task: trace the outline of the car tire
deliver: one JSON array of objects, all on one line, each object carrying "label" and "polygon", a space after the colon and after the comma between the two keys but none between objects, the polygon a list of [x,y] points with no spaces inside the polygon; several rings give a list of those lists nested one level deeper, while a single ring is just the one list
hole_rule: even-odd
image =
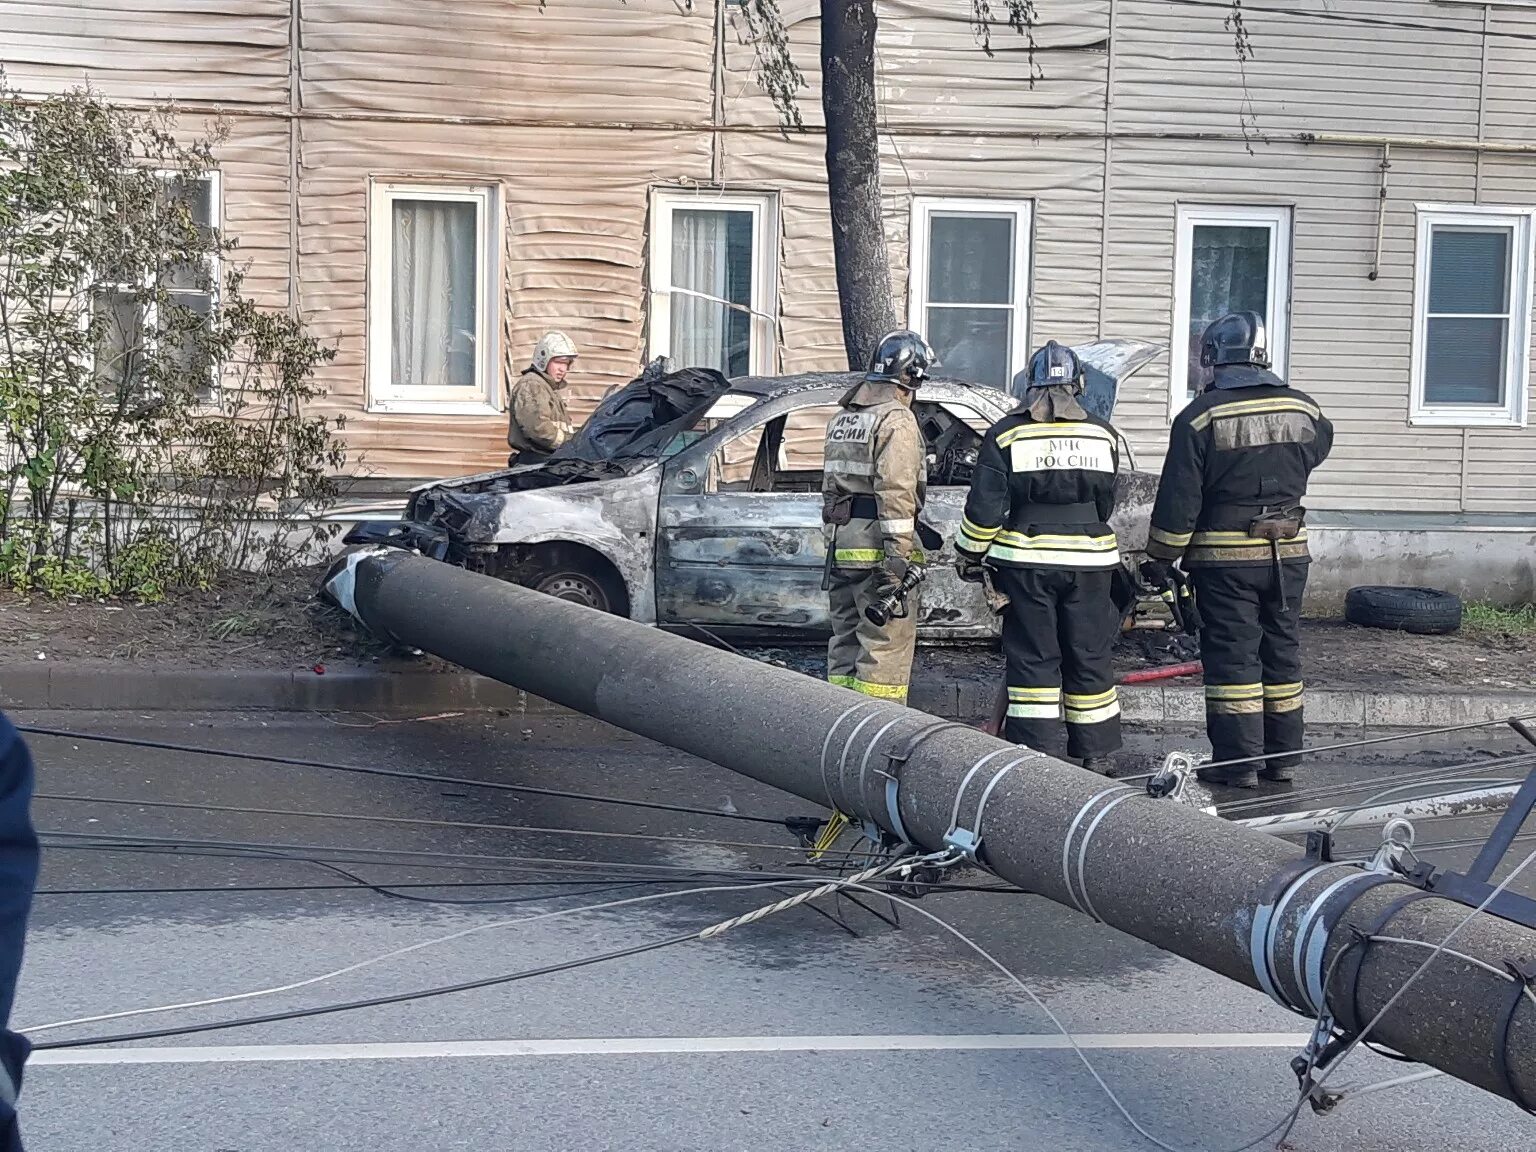
[{"label": "car tire", "polygon": [[1360,626],[1400,631],[1424,635],[1452,634],[1460,628],[1463,608],[1460,598],[1445,591],[1427,588],[1388,586],[1358,586],[1346,592],[1345,615],[1349,622]]},{"label": "car tire", "polygon": [[563,566],[540,572],[528,584],[535,591],[613,615],[618,602],[611,587],[600,575],[576,567]]}]

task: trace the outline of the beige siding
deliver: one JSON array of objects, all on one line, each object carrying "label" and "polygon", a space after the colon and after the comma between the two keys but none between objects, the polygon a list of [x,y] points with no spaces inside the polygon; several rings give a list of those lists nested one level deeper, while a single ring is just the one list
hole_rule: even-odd
[{"label": "beige siding", "polygon": [[[288,305],[291,241],[289,188],[290,179],[288,127],[279,120],[232,118],[227,125],[229,135],[217,151],[216,161],[221,173],[223,226],[239,243],[231,262],[246,274],[244,292],[260,303],[280,308]],[[198,118],[187,117],[182,128],[191,134],[206,130]]]},{"label": "beige siding", "polygon": [[[348,414],[348,439],[372,474],[407,476],[447,475],[494,465],[506,457],[501,417],[385,416],[365,412],[368,197],[371,177],[487,183],[498,186],[504,204],[502,357],[508,372],[524,367],[538,336],[549,327],[566,328],[582,347],[570,394],[577,411],[585,413],[607,388],[630,379],[642,357],[647,188],[664,157],[667,171],[701,181],[708,173],[708,139],[702,134],[584,132],[577,138],[559,130],[437,125],[429,134],[412,124],[372,124],[365,136],[343,122],[307,121],[303,123],[300,255],[302,309],[319,336],[337,343],[338,357],[324,372],[330,410]],[[526,164],[523,157],[565,155],[569,163]]]},{"label": "beige siding", "polygon": [[0,0],[0,58],[10,82],[28,92],[59,91],[88,84],[107,96],[137,100],[164,99],[278,107],[287,103],[289,86],[289,0],[88,0],[74,3]]},{"label": "beige siding", "polygon": [[[710,109],[713,5],[685,9],[671,4],[612,0],[553,0],[545,6],[529,0],[456,0],[452,3],[424,3],[420,0],[303,0],[303,91],[306,110],[595,123],[706,121]],[[573,182],[585,176],[581,167],[566,164]],[[564,163],[557,150],[546,162]]]},{"label": "beige siding", "polygon": [[[1456,511],[1460,508],[1461,430],[1408,426],[1416,201],[1471,202],[1475,165],[1472,156],[1393,156],[1380,278],[1367,280],[1374,251],[1380,155],[1376,150],[1273,145],[1250,157],[1242,143],[1134,141],[1115,144],[1105,334],[1168,342],[1171,330],[1176,211],[1178,203],[1285,204],[1294,208],[1290,375],[1296,386],[1314,395],[1334,419],[1338,435],[1334,457],[1315,479],[1313,503],[1320,507],[1364,507]],[[1156,460],[1166,442],[1169,372],[1166,356],[1135,377],[1116,417],[1146,461]]]},{"label": "beige siding", "polygon": [[1359,133],[1475,139],[1481,74],[1481,10],[1426,2],[1382,4],[1379,0],[1334,0],[1284,6],[1339,15],[1385,16],[1465,31],[1441,32],[1321,21],[1252,6],[1244,14],[1254,55],[1244,63],[1236,58],[1233,32],[1224,26],[1227,7],[1178,7],[1154,0],[1120,0],[1116,14],[1116,126],[1122,130],[1234,132],[1246,117],[1251,129],[1261,134]]},{"label": "beige siding", "polygon": [[1490,32],[1495,33],[1487,40],[1488,78],[1485,124],[1487,138],[1532,143],[1536,120],[1536,101],[1533,97],[1533,80],[1536,76],[1536,9],[1492,8],[1490,15]]},{"label": "beige siding", "polygon": [[[373,415],[365,412],[368,194],[373,177],[490,183],[502,204],[500,334],[504,370],[516,371],[546,327],[567,328],[583,347],[571,395],[579,418],[609,386],[628,380],[645,356],[648,208],[654,188],[702,183],[778,194],[781,369],[839,368],[844,363],[826,199],[815,0],[783,0],[795,55],[811,83],[799,100],[809,132],[778,134],[776,113],[758,88],[739,10],[615,0],[472,0],[450,6],[332,0],[163,0],[147,9],[116,0],[42,4],[0,0],[1,57],[13,82],[40,93],[87,81],[119,99],[174,98],[235,111],[221,156],[225,219],[254,292],[274,305],[287,302],[290,258],[301,271],[297,305],[340,355],[323,377],[366,474],[406,477],[453,474],[503,459],[501,417]],[[1422,0],[1292,0],[1285,8],[1437,25],[1441,30],[1361,26],[1248,7],[1253,59],[1238,63],[1224,9],[1139,0],[1056,0],[1042,6],[1033,67],[1025,39],[994,28],[992,57],[978,49],[965,0],[893,0],[882,4],[879,52],[885,216],[898,314],[905,314],[913,196],[1030,200],[1034,208],[1031,342],[1112,335],[1170,342],[1176,207],[1182,202],[1287,204],[1294,209],[1290,372],[1336,419],[1339,447],[1314,488],[1318,507],[1440,511],[1530,511],[1536,504],[1536,429],[1412,428],[1408,419],[1417,203],[1536,204],[1536,158],[1412,144],[1418,140],[1532,142],[1536,41],[1483,35],[1484,9]],[[1129,384],[1118,418],[1148,465],[1156,465],[1167,436],[1167,357]],[[1366,278],[1375,257],[1383,137],[1394,138],[1378,280]],[[1493,7],[1488,29],[1536,37],[1536,11]],[[289,16],[303,13],[298,96],[290,109]],[[1301,143],[1305,136],[1361,136],[1360,142]]]}]

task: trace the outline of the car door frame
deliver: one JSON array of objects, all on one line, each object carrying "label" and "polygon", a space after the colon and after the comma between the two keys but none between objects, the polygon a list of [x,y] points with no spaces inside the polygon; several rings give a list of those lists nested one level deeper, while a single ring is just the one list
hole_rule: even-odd
[{"label": "car door frame", "polygon": [[[728,635],[780,634],[788,629],[814,638],[830,632],[826,595],[820,588],[825,561],[825,543],[821,531],[819,492],[708,492],[712,458],[726,443],[801,409],[835,405],[844,389],[838,386],[811,385],[765,397],[665,463],[658,496],[654,564],[657,625],[670,629],[703,627]],[[686,540],[680,539],[680,530],[691,513],[691,532]],[[707,501],[718,502],[718,511],[695,507]],[[735,539],[745,543],[732,551],[724,542]],[[763,515],[771,508],[783,509],[783,516]],[[679,555],[679,544],[691,545]]]}]

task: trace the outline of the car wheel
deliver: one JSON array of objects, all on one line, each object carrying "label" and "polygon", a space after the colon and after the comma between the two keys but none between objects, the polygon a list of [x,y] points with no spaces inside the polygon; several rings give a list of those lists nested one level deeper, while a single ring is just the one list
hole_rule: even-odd
[{"label": "car wheel", "polygon": [[613,598],[601,579],[590,573],[572,569],[561,569],[540,574],[530,585],[535,591],[606,613],[613,613]]},{"label": "car wheel", "polygon": [[1379,586],[1360,586],[1351,589],[1346,593],[1345,612],[1348,621],[1357,625],[1426,635],[1449,634],[1459,629],[1462,616],[1462,601],[1454,594],[1430,588]]}]

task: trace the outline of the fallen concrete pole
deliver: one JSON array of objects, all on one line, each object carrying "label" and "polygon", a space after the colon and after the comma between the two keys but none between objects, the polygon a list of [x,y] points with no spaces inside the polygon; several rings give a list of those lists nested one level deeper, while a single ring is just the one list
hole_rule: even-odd
[{"label": "fallen concrete pole", "polygon": [[[980,862],[998,876],[1251,987],[1304,1014],[1326,1007],[1345,1030],[1357,1030],[1376,1016],[1468,914],[1467,906],[1426,894],[1390,875],[1308,859],[1295,846],[1019,748],[973,729],[855,693],[406,552],[349,556],[327,583],[334,596],[369,628],[496,679],[879,826],[926,851],[978,837]],[[1515,1102],[1536,1102],[1536,1007],[1522,986],[1457,956],[1441,954],[1374,1029],[1371,1039]],[[1453,949],[1502,973],[1508,963],[1536,957],[1536,932],[1484,914],[1456,933]],[[1391,936],[1411,943],[1362,943],[1362,936]]]}]

